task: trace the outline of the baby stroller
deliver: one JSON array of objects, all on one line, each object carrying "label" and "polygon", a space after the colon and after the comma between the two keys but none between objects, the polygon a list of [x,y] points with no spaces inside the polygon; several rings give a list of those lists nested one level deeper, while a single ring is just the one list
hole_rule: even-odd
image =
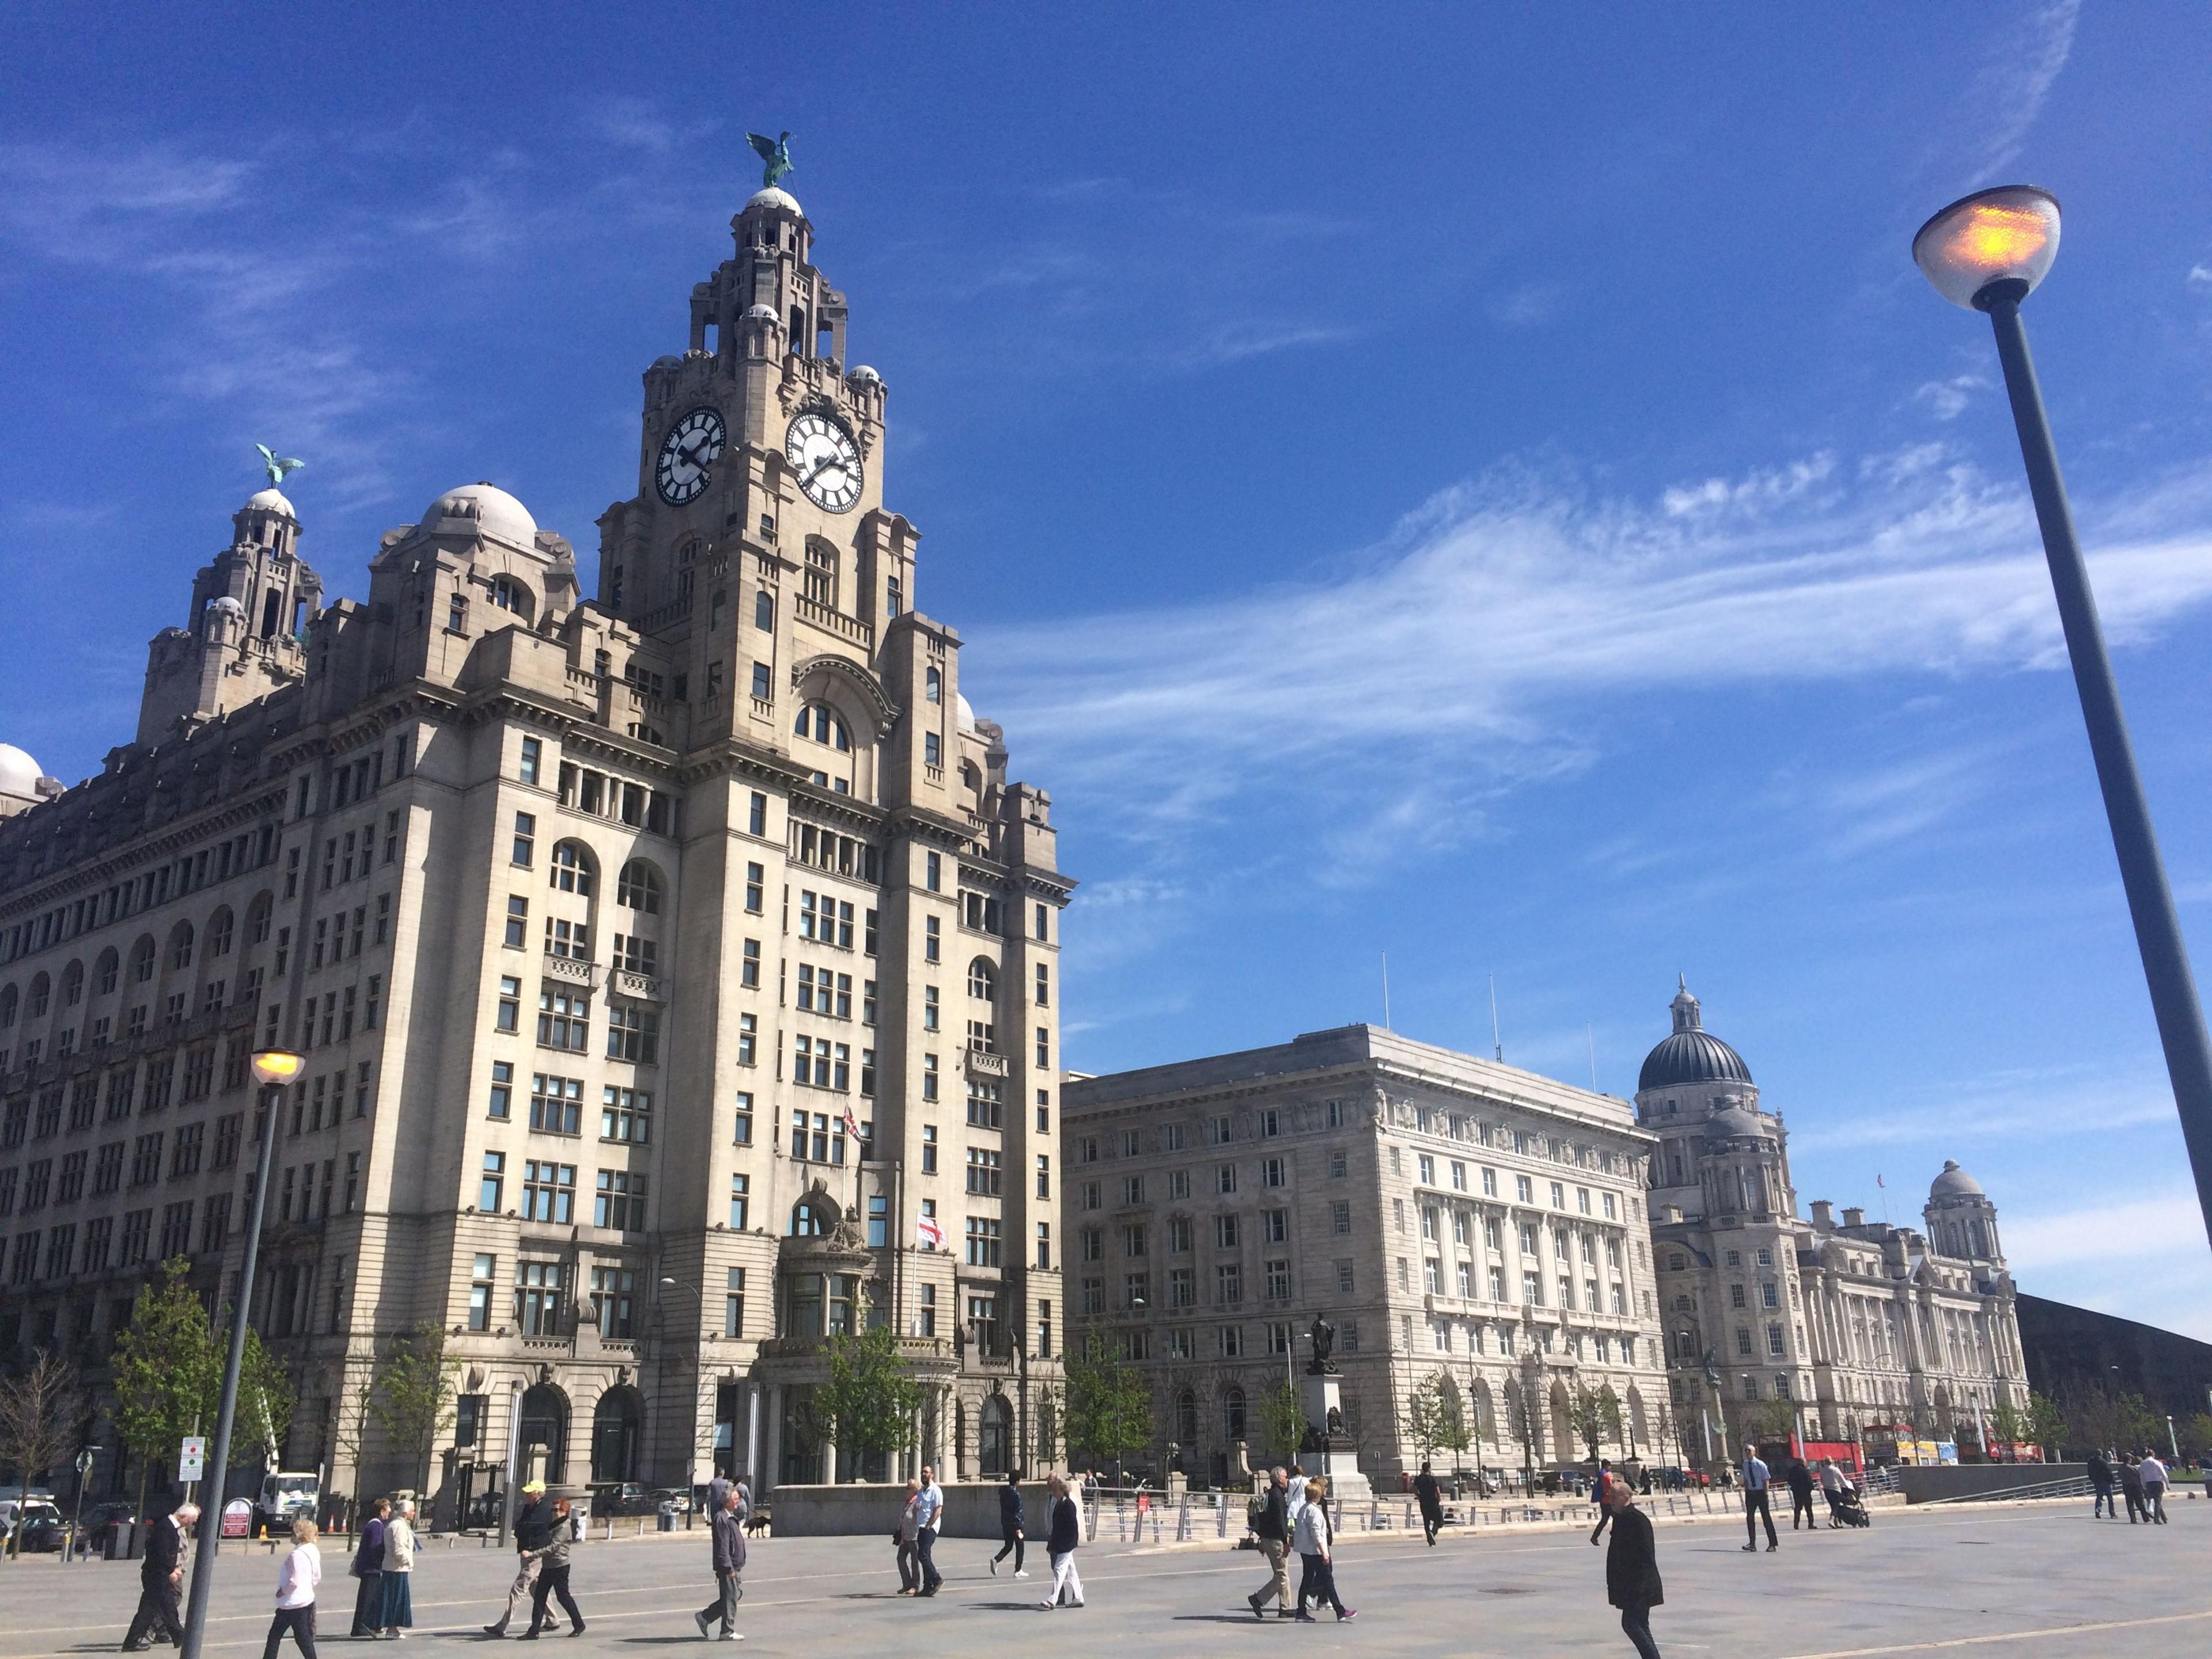
[{"label": "baby stroller", "polygon": [[1847,1485],[1832,1498],[1831,1527],[1869,1528],[1871,1523],[1870,1516],[1863,1502],[1859,1492],[1853,1486]]}]

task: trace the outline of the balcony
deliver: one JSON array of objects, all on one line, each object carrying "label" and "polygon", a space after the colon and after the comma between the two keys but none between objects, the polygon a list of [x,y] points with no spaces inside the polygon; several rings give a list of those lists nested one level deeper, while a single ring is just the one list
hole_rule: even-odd
[{"label": "balcony", "polygon": [[633,1000],[659,1004],[665,1000],[661,979],[657,976],[626,969],[617,968],[611,970],[608,988],[611,994]]},{"label": "balcony", "polygon": [[542,971],[545,978],[553,981],[582,985],[586,990],[596,989],[599,968],[597,963],[582,958],[554,955],[549,952],[542,958]]},{"label": "balcony", "polygon": [[967,1075],[976,1078],[1005,1079],[1008,1074],[1008,1063],[1005,1054],[971,1048],[963,1051]]},{"label": "balcony", "polygon": [[871,625],[856,618],[846,616],[831,607],[801,595],[795,599],[798,617],[824,630],[834,634],[865,649],[872,649],[873,629]]}]

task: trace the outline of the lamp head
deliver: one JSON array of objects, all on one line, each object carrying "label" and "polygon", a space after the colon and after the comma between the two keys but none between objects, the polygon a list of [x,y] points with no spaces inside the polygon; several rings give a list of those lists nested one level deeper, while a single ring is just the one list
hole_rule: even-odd
[{"label": "lamp head", "polygon": [[1936,214],[1917,232],[1911,245],[1914,259],[1938,294],[1963,308],[1987,309],[1985,296],[1996,283],[2018,283],[2017,297],[2023,297],[2040,283],[2054,260],[2060,240],[2059,204],[2051,192],[2032,185],[1994,187],[1971,194]]},{"label": "lamp head", "polygon": [[289,1083],[298,1078],[304,1067],[304,1060],[299,1054],[279,1049],[267,1049],[252,1055],[251,1065],[254,1076],[263,1084],[274,1085]]}]

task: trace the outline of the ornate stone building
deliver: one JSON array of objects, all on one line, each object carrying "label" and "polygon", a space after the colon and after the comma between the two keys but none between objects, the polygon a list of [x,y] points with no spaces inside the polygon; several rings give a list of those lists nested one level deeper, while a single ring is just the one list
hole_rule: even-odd
[{"label": "ornate stone building", "polygon": [[235,1284],[254,1140],[253,1047],[295,1046],[307,1068],[283,1100],[254,1315],[302,1397],[284,1459],[360,1492],[414,1478],[358,1408],[361,1387],[402,1332],[442,1328],[461,1391],[457,1422],[435,1447],[431,1486],[452,1507],[487,1489],[514,1436],[525,1467],[557,1480],[683,1481],[746,1467],[764,1486],[851,1468],[804,1409],[824,1334],[886,1323],[933,1389],[919,1447],[969,1476],[1053,1448],[1054,1425],[1016,1411],[1016,1365],[1050,1380],[1064,1308],[1049,1195],[1057,1101],[1060,876],[1046,794],[1010,779],[1004,736],[961,696],[959,635],[919,611],[916,529],[882,504],[885,383],[844,361],[848,304],[812,262],[813,228],[789,194],[764,189],[732,219],[733,250],[689,295],[686,348],[646,369],[635,495],[603,515],[597,597],[584,595],[569,544],[489,483],[451,489],[381,540],[362,599],[325,599],[291,502],[273,487],[252,496],[193,587],[187,621],[153,641],[138,732],[94,778],[64,792],[13,750],[0,770],[0,1347],[61,1346],[97,1363],[154,1265],[182,1256],[211,1300]]},{"label": "ornate stone building", "polygon": [[1619,1421],[1600,1430],[1605,1455],[1648,1457],[1670,1443],[1644,1189],[1652,1144],[1621,1101],[1363,1024],[1305,1035],[1281,1045],[1067,1083],[1062,1209],[1075,1283],[1072,1340],[1094,1336],[1146,1369],[1153,1382],[1157,1464],[1171,1444],[1193,1477],[1233,1478],[1242,1448],[1255,1463],[1283,1454],[1264,1442],[1259,1399],[1309,1358],[1304,1335],[1316,1313],[1334,1324],[1347,1429],[1364,1474],[1390,1491],[1421,1456],[1405,1432],[1412,1389],[1439,1374],[1456,1393],[1474,1441],[1464,1465],[1547,1468],[1584,1459],[1589,1446],[1574,1418],[1577,1400],[1610,1389]]},{"label": "ornate stone building", "polygon": [[1810,1222],[1798,1217],[1782,1115],[1761,1110],[1759,1090],[1740,1054],[1703,1028],[1699,1003],[1682,985],[1671,1006],[1673,1030],[1644,1060],[1636,1098],[1638,1122],[1658,1139],[1649,1206],[1667,1334],[1669,1388],[1691,1458],[1702,1459],[1709,1425],[1714,1456],[1739,1455],[1747,1431],[1777,1439],[1776,1423],[1791,1423],[1813,1442],[1856,1442],[1901,1425],[1927,1439],[1974,1441],[1999,1403],[2025,1407],[2027,1390],[2011,1277],[2004,1262],[1994,1204],[1954,1161],[1936,1176],[1923,1214],[1926,1231],[1867,1221],[1863,1212],[1815,1200]]}]

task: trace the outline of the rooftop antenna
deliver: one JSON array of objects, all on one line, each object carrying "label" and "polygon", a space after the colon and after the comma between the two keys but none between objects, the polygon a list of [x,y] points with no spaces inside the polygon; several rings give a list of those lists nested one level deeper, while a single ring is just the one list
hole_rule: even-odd
[{"label": "rooftop antenna", "polygon": [[1387,961],[1387,951],[1381,954],[1382,968],[1382,992],[1384,1005],[1384,1028],[1387,1031],[1392,1029]]},{"label": "rooftop antenna", "polygon": [[1494,1055],[1497,1060],[1502,1064],[1502,1042],[1499,1035],[1494,973],[1488,976]]},{"label": "rooftop antenna", "polygon": [[1591,1090],[1593,1093],[1598,1092],[1598,1082],[1595,1058],[1594,1036],[1594,1024],[1586,1022],[1586,1041],[1588,1044],[1591,1079]]}]

